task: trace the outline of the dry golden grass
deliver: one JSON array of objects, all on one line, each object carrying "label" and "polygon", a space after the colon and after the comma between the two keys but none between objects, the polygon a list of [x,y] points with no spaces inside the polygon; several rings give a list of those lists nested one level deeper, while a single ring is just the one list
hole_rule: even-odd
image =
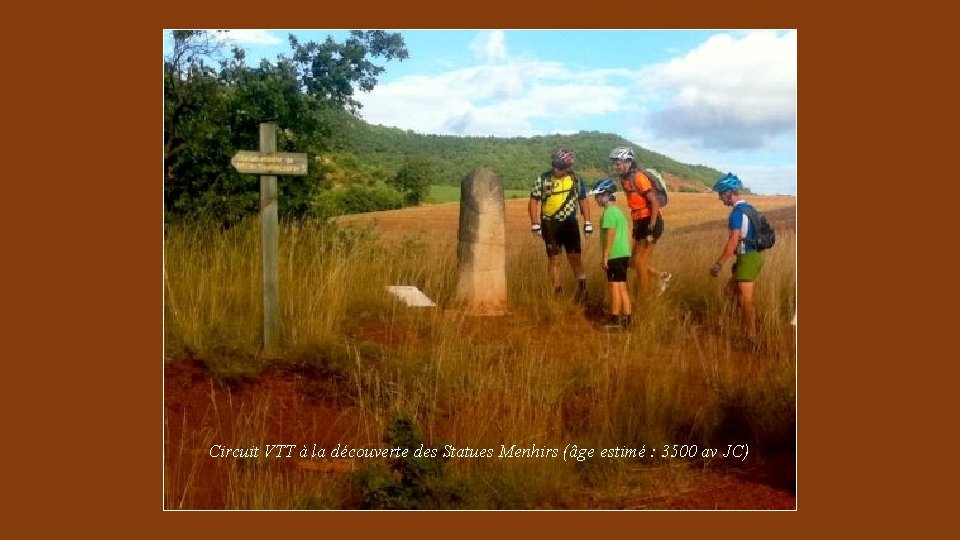
[{"label": "dry golden grass", "polygon": [[[568,443],[597,448],[627,447],[659,449],[665,444],[696,444],[702,447],[749,443],[760,453],[793,449],[795,402],[795,342],[790,320],[795,310],[795,197],[748,197],[775,224],[779,243],[767,253],[757,290],[762,350],[738,350],[736,319],[722,293],[723,280],[710,278],[707,270],[723,247],[727,209],[711,194],[673,193],[664,214],[667,230],[656,249],[653,266],[674,273],[670,289],[659,299],[635,299],[635,330],[624,334],[598,333],[576,303],[551,298],[542,240],[530,235],[525,200],[507,201],[507,273],[510,314],[503,317],[466,317],[449,306],[456,283],[457,203],[340,218],[340,229],[316,225],[282,224],[280,238],[281,360],[321,363],[348,379],[351,405],[358,417],[358,430],[341,442],[376,447],[393,412],[406,411],[414,417],[429,445],[501,449],[499,445],[562,449]],[[165,341],[168,357],[199,357],[220,374],[255,373],[268,361],[259,355],[260,305],[258,223],[254,220],[227,232],[171,226],[165,246]],[[556,459],[454,459],[446,469],[451,480],[471,483],[474,507],[497,508],[561,507],[582,505],[573,486],[622,485],[634,465],[618,460],[590,460],[578,464]],[[299,489],[290,477],[278,478],[238,475],[230,507],[279,507],[290,499],[279,495],[268,501],[250,498],[250,483],[276,493]],[[599,239],[587,238],[584,253],[592,302],[598,308],[606,283],[599,267]],[[415,285],[440,304],[437,309],[407,308],[391,298],[384,288],[392,284]],[[189,459],[176,465],[180,489],[191,472]],[[330,360],[331,346],[346,350],[339,362]],[[565,265],[564,276],[572,291],[573,275]],[[182,494],[170,493],[167,498],[174,507]],[[193,426],[195,434],[212,427]]]}]

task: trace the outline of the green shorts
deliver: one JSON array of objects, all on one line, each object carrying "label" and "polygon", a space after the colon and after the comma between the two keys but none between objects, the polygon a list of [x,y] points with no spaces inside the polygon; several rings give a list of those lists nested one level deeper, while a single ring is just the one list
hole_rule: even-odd
[{"label": "green shorts", "polygon": [[738,255],[732,269],[734,279],[739,282],[751,282],[755,280],[761,270],[763,263],[763,258],[761,254],[757,252],[749,252]]}]

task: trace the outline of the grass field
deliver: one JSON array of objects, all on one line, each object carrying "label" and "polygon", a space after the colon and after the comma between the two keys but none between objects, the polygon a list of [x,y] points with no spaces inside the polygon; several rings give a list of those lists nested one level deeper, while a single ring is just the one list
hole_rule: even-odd
[{"label": "grass field", "polygon": [[[439,203],[458,202],[460,199],[460,190],[459,186],[448,186],[432,185],[426,200],[427,203]],[[529,190],[508,190],[504,192],[505,199],[524,198],[529,198]]]},{"label": "grass field", "polygon": [[[506,202],[508,316],[467,318],[451,305],[457,278],[458,203],[432,204],[403,210],[341,217],[336,225],[283,223],[280,233],[281,350],[267,358],[261,351],[259,223],[254,219],[231,229],[170,226],[165,241],[165,503],[168,508],[607,508],[642,507],[635,501],[677,501],[670,496],[689,492],[705,471],[774,466],[788,485],[794,474],[796,399],[796,342],[791,320],[796,308],[795,197],[750,197],[777,229],[778,244],[767,253],[757,288],[762,348],[739,349],[737,320],[722,292],[723,280],[710,278],[707,271],[723,247],[727,210],[713,194],[673,193],[664,213],[666,231],[654,255],[654,265],[675,275],[663,297],[635,299],[635,330],[624,334],[599,333],[577,303],[552,298],[542,241],[530,235],[525,196]],[[415,459],[213,459],[207,453],[212,444],[241,447],[283,444],[369,448],[403,445],[440,449],[439,457]],[[703,458],[599,459],[600,448],[631,448],[660,453],[672,446],[725,449],[730,445],[749,445],[750,457],[745,463]],[[563,449],[569,444],[596,449],[598,455],[581,461],[547,457],[497,458],[502,448]],[[605,283],[599,264],[598,238],[584,240],[591,309],[603,307]],[[415,285],[438,303],[438,308],[407,308],[385,293],[386,285]],[[494,457],[441,456],[447,444],[457,449],[491,450]],[[765,504],[749,498],[737,507],[763,508]],[[575,278],[564,265],[569,291]],[[789,492],[776,505],[793,504]]]}]

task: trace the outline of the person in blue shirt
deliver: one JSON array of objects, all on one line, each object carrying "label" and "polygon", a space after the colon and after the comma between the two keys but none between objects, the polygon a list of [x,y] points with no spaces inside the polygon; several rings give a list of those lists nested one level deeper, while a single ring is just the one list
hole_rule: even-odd
[{"label": "person in blue shirt", "polygon": [[732,207],[728,221],[729,236],[721,254],[710,270],[710,274],[713,278],[718,276],[727,260],[736,257],[732,269],[732,275],[727,287],[739,307],[745,337],[754,345],[757,341],[757,318],[754,300],[754,283],[763,265],[763,257],[752,245],[750,241],[756,239],[756,230],[743,211],[751,207],[747,201],[740,197],[739,191],[743,188],[738,176],[728,172],[717,180],[713,188],[724,205]]}]

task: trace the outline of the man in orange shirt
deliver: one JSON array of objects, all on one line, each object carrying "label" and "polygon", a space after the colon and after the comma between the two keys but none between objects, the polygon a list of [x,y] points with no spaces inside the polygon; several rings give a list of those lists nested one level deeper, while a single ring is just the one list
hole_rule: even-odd
[{"label": "man in orange shirt", "polygon": [[650,265],[654,246],[664,231],[664,223],[660,210],[659,202],[650,180],[639,168],[633,149],[628,147],[616,147],[609,155],[613,168],[620,177],[621,185],[626,194],[628,205],[631,211],[632,227],[631,249],[634,267],[639,279],[641,292],[649,293],[653,286],[651,277],[658,279],[658,294],[663,292],[672,276],[667,272],[659,272]]}]

